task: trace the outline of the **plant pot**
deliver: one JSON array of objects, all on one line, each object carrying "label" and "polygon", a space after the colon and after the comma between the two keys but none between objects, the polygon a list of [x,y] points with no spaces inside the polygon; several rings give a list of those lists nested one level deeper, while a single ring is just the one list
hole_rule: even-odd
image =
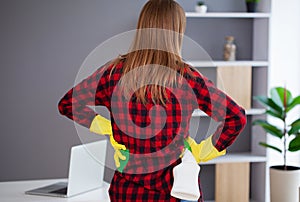
[{"label": "plant pot", "polygon": [[257,3],[253,2],[248,2],[246,3],[247,11],[248,12],[256,12],[257,8]]},{"label": "plant pot", "polygon": [[283,166],[274,166],[270,167],[270,186],[271,202],[298,202],[298,191],[300,184],[300,168],[298,167],[289,166],[288,165],[287,170],[283,170]]},{"label": "plant pot", "polygon": [[195,8],[195,12],[200,13],[206,13],[207,11],[207,6],[205,5],[200,5],[202,6],[196,5]]}]

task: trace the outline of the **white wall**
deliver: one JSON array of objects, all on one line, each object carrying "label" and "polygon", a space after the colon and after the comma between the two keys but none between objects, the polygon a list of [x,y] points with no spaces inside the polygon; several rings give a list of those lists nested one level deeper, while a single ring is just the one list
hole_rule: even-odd
[{"label": "white wall", "polygon": [[[285,86],[291,91],[294,96],[300,94],[300,0],[288,0],[284,1],[276,0],[272,0],[271,10],[272,14],[270,26],[270,57],[269,80],[269,88],[276,86]],[[268,149],[267,151],[268,161],[268,165],[282,165],[283,163],[282,157],[279,153]],[[296,165],[300,166],[300,152],[295,153],[288,153],[287,163],[291,165]],[[279,146],[281,142],[274,137],[268,136],[267,140],[269,144],[276,142]],[[298,107],[293,113],[291,118],[299,117],[300,113],[300,107]],[[269,183],[267,183],[266,201],[270,201],[269,194]],[[276,121],[271,119],[271,123]]]},{"label": "white wall", "polygon": [[[292,93],[295,96],[300,94],[300,0],[288,0],[284,1],[272,0],[272,14],[270,28],[270,56],[269,85],[270,88],[276,86],[286,86]],[[282,164],[282,159],[280,154],[272,151],[268,151],[269,160],[270,165],[278,164]],[[300,166],[300,152],[295,153],[289,153],[287,160],[289,164]],[[293,113],[290,118],[294,119],[300,115],[300,107],[291,113]],[[268,142],[274,142],[273,137],[268,137]],[[273,122],[275,120],[269,120]]]}]

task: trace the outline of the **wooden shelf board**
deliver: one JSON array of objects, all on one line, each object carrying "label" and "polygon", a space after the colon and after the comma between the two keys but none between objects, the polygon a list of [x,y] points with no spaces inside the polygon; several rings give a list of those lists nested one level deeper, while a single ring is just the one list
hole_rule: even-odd
[{"label": "wooden shelf board", "polygon": [[199,164],[202,165],[208,165],[220,163],[230,163],[247,162],[266,162],[267,160],[266,156],[261,156],[252,154],[252,153],[247,152],[245,153],[230,153],[223,156],[219,157],[207,162]]},{"label": "wooden shelf board", "polygon": [[252,61],[248,60],[250,61],[187,61],[187,63],[188,63],[195,67],[209,67],[226,66],[251,66],[255,67],[264,66],[268,66],[269,64],[269,62],[267,61]]},{"label": "wooden shelf board", "polygon": [[[246,110],[246,115],[260,115],[265,113],[265,109],[254,108],[252,109]],[[198,109],[194,110],[194,111],[192,115],[192,117],[207,117],[207,115],[202,111]]]},{"label": "wooden shelf board", "polygon": [[265,109],[253,108],[252,109],[246,110],[246,115],[260,115],[264,114],[266,110]]},{"label": "wooden shelf board", "polygon": [[[205,200],[205,202],[215,202],[215,200]],[[249,202],[258,202],[255,200],[251,200],[250,198]]]},{"label": "wooden shelf board", "polygon": [[259,12],[255,13],[239,12],[210,12],[204,13],[190,12],[186,12],[186,17],[189,18],[268,18],[272,15],[269,13],[265,13]]}]

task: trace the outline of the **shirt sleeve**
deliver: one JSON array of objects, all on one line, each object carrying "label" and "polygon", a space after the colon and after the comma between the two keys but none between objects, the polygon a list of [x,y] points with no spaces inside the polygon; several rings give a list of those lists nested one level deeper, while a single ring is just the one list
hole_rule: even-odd
[{"label": "shirt sleeve", "polygon": [[236,138],[240,133],[246,124],[245,110],[240,106],[229,96],[215,86],[212,81],[209,80],[204,76],[196,70],[192,70],[190,79],[188,79],[190,87],[192,88],[192,100],[194,100],[195,108],[198,108],[204,112],[214,120],[220,123],[212,137],[213,144],[218,151],[221,151],[233,143]]},{"label": "shirt sleeve", "polygon": [[83,80],[74,87],[69,90],[61,99],[58,104],[58,109],[61,114],[81,125],[88,128],[90,127],[92,121],[97,114],[90,106],[102,105],[108,107],[109,103],[109,99],[106,92],[109,85],[106,79],[109,75],[108,71],[106,66],[102,66],[91,75]]}]

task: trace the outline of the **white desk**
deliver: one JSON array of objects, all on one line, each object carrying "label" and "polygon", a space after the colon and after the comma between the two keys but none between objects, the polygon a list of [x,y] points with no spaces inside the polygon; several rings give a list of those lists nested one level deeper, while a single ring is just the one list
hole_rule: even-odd
[{"label": "white desk", "polygon": [[49,185],[57,182],[66,181],[66,179],[52,179],[50,180],[42,180],[22,181],[4,182],[0,182],[0,201],[3,202],[60,202],[110,202],[109,198],[108,193],[109,184],[105,183],[103,187],[86,193],[82,194],[69,198],[63,198],[43,196],[25,195],[25,191],[29,190],[43,186]]}]

